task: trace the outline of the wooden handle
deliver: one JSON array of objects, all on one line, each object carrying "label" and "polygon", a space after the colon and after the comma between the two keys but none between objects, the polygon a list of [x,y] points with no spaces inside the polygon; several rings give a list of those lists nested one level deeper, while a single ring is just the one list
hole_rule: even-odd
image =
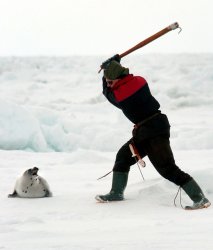
[{"label": "wooden handle", "polygon": [[179,28],[179,24],[176,22],[172,24],[165,28],[153,35],[144,40],[128,50],[123,53],[119,55],[120,57],[121,58],[125,56],[142,47],[153,41],[162,36],[170,31],[175,29],[178,28]]}]

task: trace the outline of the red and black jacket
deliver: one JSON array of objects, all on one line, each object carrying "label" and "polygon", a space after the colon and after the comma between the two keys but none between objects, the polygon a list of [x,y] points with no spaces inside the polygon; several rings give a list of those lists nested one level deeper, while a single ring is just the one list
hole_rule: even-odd
[{"label": "red and black jacket", "polygon": [[137,76],[133,76],[131,73],[118,81],[112,88],[108,87],[105,79],[103,76],[103,93],[108,100],[110,102],[117,107],[120,108],[128,119],[135,124],[141,122],[154,114],[159,112],[160,105],[157,100],[153,97],[151,93],[148,85],[146,81],[143,77]]}]

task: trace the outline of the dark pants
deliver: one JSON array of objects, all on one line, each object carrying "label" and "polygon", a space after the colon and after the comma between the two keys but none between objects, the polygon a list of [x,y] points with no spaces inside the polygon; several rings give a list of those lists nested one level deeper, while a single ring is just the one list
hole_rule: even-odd
[{"label": "dark pants", "polygon": [[175,163],[174,157],[170,146],[169,135],[169,128],[167,128],[167,134],[165,128],[163,133],[161,135],[160,131],[151,137],[151,132],[149,135],[150,138],[144,138],[140,135],[143,127],[140,132],[135,134],[131,140],[126,143],[121,147],[116,156],[115,164],[113,170],[113,171],[124,172],[129,172],[130,166],[136,163],[129,148],[129,145],[133,139],[133,141],[139,153],[142,158],[148,156],[151,162],[160,175],[179,186],[181,186],[185,184],[193,178],[190,175],[182,171]]}]

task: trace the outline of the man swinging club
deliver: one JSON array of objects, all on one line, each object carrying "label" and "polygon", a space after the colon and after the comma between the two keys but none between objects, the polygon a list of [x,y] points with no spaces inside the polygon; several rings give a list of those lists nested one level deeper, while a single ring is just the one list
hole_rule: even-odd
[{"label": "man swinging club", "polygon": [[[160,175],[182,188],[191,199],[193,201],[193,205],[184,207],[188,210],[206,208],[210,206],[211,204],[204,194],[199,186],[191,176],[183,171],[176,165],[170,145],[170,125],[167,116],[160,111],[160,104],[151,94],[147,81],[142,76],[135,76],[129,73],[129,69],[124,67],[120,63],[121,55],[116,55],[102,63],[101,68],[105,71],[102,79],[103,83],[103,93],[110,103],[121,109],[125,116],[135,125],[132,134],[132,138],[121,147],[117,153],[113,169],[112,186],[110,192],[104,195],[98,195],[94,198],[100,202],[120,201],[124,200],[124,191],[126,187],[128,179],[128,175],[131,165],[135,164],[135,160],[132,156],[129,145],[134,145],[142,158],[148,156],[151,162]],[[175,27],[170,28],[167,32],[178,27],[177,22]]]}]

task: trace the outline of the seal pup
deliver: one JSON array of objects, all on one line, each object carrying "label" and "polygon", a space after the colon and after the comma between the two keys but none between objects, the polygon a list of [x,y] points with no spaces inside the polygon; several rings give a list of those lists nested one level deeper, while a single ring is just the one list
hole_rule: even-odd
[{"label": "seal pup", "polygon": [[46,180],[37,174],[39,169],[35,167],[25,171],[22,176],[18,178],[15,184],[14,191],[13,193],[8,195],[9,198],[19,197],[22,198],[34,198],[51,197],[52,195],[48,184]]}]

